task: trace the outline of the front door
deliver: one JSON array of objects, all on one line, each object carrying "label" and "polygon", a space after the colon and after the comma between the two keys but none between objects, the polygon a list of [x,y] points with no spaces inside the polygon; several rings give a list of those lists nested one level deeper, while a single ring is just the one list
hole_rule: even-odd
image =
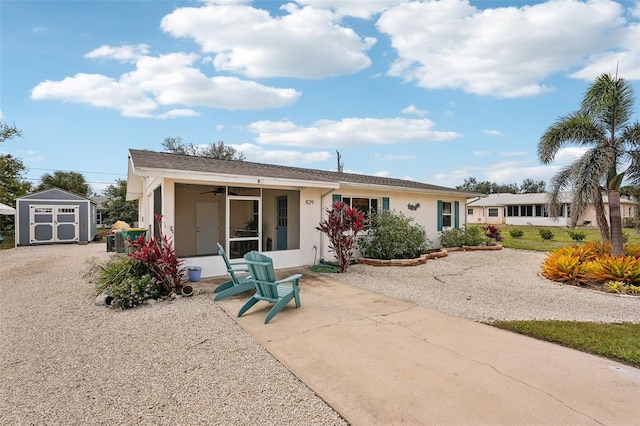
[{"label": "front door", "polygon": [[288,216],[288,200],[287,196],[277,196],[277,214],[276,221],[277,225],[276,244],[276,250],[287,250],[287,238]]},{"label": "front door", "polygon": [[219,241],[218,226],[218,203],[208,202],[196,202],[196,255],[200,255],[215,254],[217,251],[217,247],[216,243]]}]

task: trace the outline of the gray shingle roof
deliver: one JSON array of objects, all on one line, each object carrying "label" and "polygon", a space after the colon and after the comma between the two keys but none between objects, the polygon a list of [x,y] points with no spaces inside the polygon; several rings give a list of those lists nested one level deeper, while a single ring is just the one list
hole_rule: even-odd
[{"label": "gray shingle roof", "polygon": [[293,167],[243,161],[222,160],[203,157],[130,149],[130,155],[135,169],[145,168],[150,169],[205,172],[247,176],[278,178],[306,181],[315,181],[331,183],[352,184],[401,188],[421,191],[446,192],[466,196],[476,196],[480,194],[409,180],[350,173]]}]

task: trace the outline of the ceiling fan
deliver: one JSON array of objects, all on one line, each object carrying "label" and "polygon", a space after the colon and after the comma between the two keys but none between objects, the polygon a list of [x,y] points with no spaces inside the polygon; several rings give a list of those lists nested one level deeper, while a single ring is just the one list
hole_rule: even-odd
[{"label": "ceiling fan", "polygon": [[[214,195],[225,194],[226,192],[226,187],[222,186],[218,186],[216,189],[208,191],[202,192],[201,191],[200,195],[211,193],[213,193]],[[238,193],[230,192],[229,191],[229,195],[233,195],[236,196],[237,194]]]}]

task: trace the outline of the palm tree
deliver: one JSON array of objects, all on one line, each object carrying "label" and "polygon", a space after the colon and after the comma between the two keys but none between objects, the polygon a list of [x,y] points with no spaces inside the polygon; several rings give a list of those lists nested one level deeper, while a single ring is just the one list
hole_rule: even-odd
[{"label": "palm tree", "polygon": [[41,182],[36,189],[38,191],[54,188],[59,188],[85,197],[91,195],[91,187],[87,184],[83,175],[77,172],[55,171],[53,175],[46,173],[42,175]]},{"label": "palm tree", "polygon": [[[543,164],[551,163],[559,149],[568,144],[575,144],[589,147],[583,156],[570,165],[562,169],[552,178],[550,192],[551,212],[557,212],[557,208],[560,204],[560,194],[564,191],[572,191],[571,212],[572,224],[583,213],[589,203],[594,203],[597,221],[603,240],[612,242],[612,256],[624,255],[624,245],[620,207],[620,187],[625,177],[633,182],[640,182],[640,124],[637,120],[631,124],[633,112],[633,89],[625,79],[603,74],[598,77],[585,93],[579,111],[562,116],[544,132],[538,144],[538,157]],[[609,219],[608,224],[602,198],[603,194],[608,195]]]}]

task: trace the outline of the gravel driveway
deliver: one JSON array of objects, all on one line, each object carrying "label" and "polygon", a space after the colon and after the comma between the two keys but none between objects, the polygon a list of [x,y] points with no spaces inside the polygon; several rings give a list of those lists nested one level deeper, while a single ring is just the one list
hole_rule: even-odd
[{"label": "gravel driveway", "polygon": [[201,295],[126,311],[115,311],[94,305],[93,287],[84,275],[93,262],[109,258],[104,244],[37,246],[0,251],[0,425],[269,425],[346,425],[338,414],[258,344],[207,296]]},{"label": "gravel driveway", "polygon": [[[86,274],[94,264],[108,259],[104,244],[37,246],[0,251],[0,425],[71,424],[94,425],[136,424],[155,425],[232,424],[236,425],[273,424],[337,425],[346,424],[340,416],[261,347],[214,303],[211,297],[202,295],[124,311],[114,311],[94,305],[93,287]],[[353,265],[347,274],[334,276],[346,282],[449,313],[477,320],[531,318],[549,318],[575,320],[640,322],[640,297],[609,295],[556,284],[536,275],[544,254],[505,250],[488,252],[456,252],[418,267],[378,267]]]},{"label": "gravel driveway", "polygon": [[543,319],[600,322],[629,322],[640,323],[640,297],[636,296],[612,294],[556,283],[539,275],[541,264],[546,257],[546,253],[506,249],[487,251],[450,252],[446,257],[428,260],[424,265],[409,267],[380,267],[358,264],[350,267],[347,274],[338,276],[342,281],[443,312],[479,321]]}]

